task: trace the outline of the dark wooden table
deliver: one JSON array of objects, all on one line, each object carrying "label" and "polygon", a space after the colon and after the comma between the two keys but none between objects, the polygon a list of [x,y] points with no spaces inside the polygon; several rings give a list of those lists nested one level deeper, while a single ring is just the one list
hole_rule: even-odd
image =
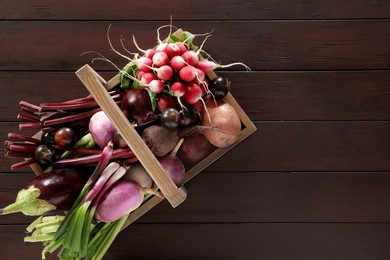
[{"label": "dark wooden table", "polygon": [[[227,63],[242,61],[253,69],[249,73],[238,67],[220,70],[219,74],[230,78],[233,83],[232,93],[257,126],[258,131],[187,184],[189,195],[185,203],[174,209],[165,200],[121,233],[108,253],[106,259],[310,259],[390,260],[390,1],[345,0],[237,1],[159,1],[95,1],[1,0],[0,8],[0,142],[4,141],[8,132],[18,131],[17,117],[20,99],[36,103],[46,101],[61,101],[88,94],[73,72],[90,61],[93,56],[79,54],[91,50],[101,52],[120,66],[126,62],[110,51],[106,36],[107,27],[112,24],[111,37],[118,50],[120,35],[126,39],[125,43],[131,46],[131,34],[136,35],[140,46],[149,47],[155,45],[155,29],[168,22],[171,13],[176,26],[198,33],[215,30],[205,45],[215,59]],[[34,219],[17,214],[0,217],[0,259],[39,259],[41,247],[37,244],[22,244],[26,225]],[[2,157],[0,163],[0,207],[14,201],[17,191],[34,176],[28,167],[12,172],[9,167],[13,161]],[[92,65],[107,79],[117,73],[109,63],[97,62]]]}]

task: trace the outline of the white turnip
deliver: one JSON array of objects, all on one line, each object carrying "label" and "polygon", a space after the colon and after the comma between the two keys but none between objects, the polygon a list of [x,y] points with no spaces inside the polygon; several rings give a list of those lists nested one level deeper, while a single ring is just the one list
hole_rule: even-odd
[{"label": "white turnip", "polygon": [[135,181],[143,187],[146,188],[151,188],[153,184],[153,181],[149,174],[146,170],[141,163],[138,162],[131,165],[123,177],[124,178],[128,180],[132,180]]}]

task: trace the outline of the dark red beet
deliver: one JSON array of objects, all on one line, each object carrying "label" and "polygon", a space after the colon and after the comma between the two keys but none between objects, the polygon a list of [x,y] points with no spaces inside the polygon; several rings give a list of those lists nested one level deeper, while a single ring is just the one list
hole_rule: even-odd
[{"label": "dark red beet", "polygon": [[131,123],[135,122],[138,125],[142,125],[151,121],[156,120],[157,116],[153,111],[150,97],[146,89],[142,88],[131,88],[126,94],[123,98],[121,108],[125,115]]}]

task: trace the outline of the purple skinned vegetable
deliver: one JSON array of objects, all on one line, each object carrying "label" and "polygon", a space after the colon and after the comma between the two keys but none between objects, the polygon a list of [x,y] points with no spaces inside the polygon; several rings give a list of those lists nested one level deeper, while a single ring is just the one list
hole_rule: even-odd
[{"label": "purple skinned vegetable", "polygon": [[96,209],[95,218],[97,221],[104,222],[112,222],[118,220],[136,209],[141,205],[144,200],[145,194],[154,194],[158,196],[162,196],[154,189],[146,188],[143,187],[135,181],[130,180],[122,178],[114,183],[105,193],[99,202]]},{"label": "purple skinned vegetable", "polygon": [[158,158],[157,158],[160,163],[162,167],[175,184],[179,186],[183,183],[185,175],[185,167],[183,163],[176,155],[177,152],[184,140],[185,139],[181,138],[173,150],[168,155]]},{"label": "purple skinned vegetable", "polygon": [[89,130],[93,138],[98,146],[103,149],[109,142],[113,141],[116,130],[114,126],[110,120],[107,116],[104,111],[99,111],[92,116],[89,122]]},{"label": "purple skinned vegetable", "polygon": [[9,205],[1,210],[0,211],[3,214],[7,214],[19,212],[23,213],[24,215],[33,216],[41,215],[48,212],[56,210],[67,210],[73,204],[84,185],[87,180],[87,176],[77,170],[69,168],[63,168],[37,176],[26,185],[25,188],[19,191],[15,203]]}]

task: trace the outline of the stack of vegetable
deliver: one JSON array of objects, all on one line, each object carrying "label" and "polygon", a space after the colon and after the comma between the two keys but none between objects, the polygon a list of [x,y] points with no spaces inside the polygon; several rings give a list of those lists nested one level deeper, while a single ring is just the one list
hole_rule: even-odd
[{"label": "stack of vegetable", "polygon": [[[91,96],[68,101],[35,105],[24,101],[20,102],[21,112],[18,116],[21,130],[35,128],[40,130],[40,134],[33,137],[11,132],[5,144],[5,157],[24,159],[20,162],[11,165],[12,170],[29,165],[41,166],[43,172],[20,190],[14,203],[2,209],[1,214],[20,212],[26,215],[39,216],[27,229],[30,235],[25,238],[25,242],[42,242],[44,246],[42,257],[57,250],[60,259],[102,258],[117,235],[130,214],[152,196],[162,196],[151,178],[105,114]],[[222,77],[210,78],[206,75],[217,68],[243,64],[218,65],[202,48],[209,33],[199,47],[192,42],[197,35],[187,32],[177,35],[170,32],[166,40],[162,41],[157,36],[158,46],[145,50],[140,48],[133,37],[134,43],[139,52],[131,53],[123,46],[131,57],[122,54],[114,49],[108,36],[111,49],[129,61],[123,69],[119,69],[120,85],[113,88],[109,93],[161,164],[167,175],[179,186],[184,182],[186,171],[203,159],[214,149],[231,145],[237,142],[241,128],[241,122],[234,108],[223,100],[230,89],[230,81]],[[108,60],[101,54],[98,59]]]}]

